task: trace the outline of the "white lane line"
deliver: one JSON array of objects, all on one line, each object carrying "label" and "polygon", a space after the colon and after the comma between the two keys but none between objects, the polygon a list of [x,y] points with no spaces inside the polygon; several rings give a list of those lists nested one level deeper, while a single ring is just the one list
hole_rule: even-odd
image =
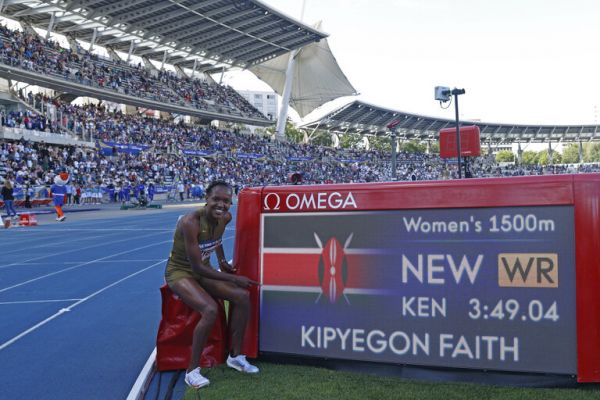
[{"label": "white lane line", "polygon": [[[58,262],[54,261],[42,262],[29,262],[17,263],[23,266],[46,265],[70,265],[82,263],[86,262],[86,260],[81,260],[77,261],[66,261]],[[110,260],[98,261],[95,263],[109,263],[130,262],[155,262],[160,259],[120,259],[118,260]]]},{"label": "white lane line", "polygon": [[66,228],[58,230],[54,229],[36,229],[36,231],[41,232],[69,232],[86,231],[101,232],[105,231],[109,232],[118,231],[139,231],[142,229],[145,231],[168,231],[172,232],[174,229],[154,228],[143,228],[139,228]]},{"label": "white lane line", "polygon": [[92,248],[101,247],[105,246],[108,244],[118,243],[132,240],[133,239],[135,240],[151,236],[157,235],[157,233],[151,233],[147,235],[136,236],[132,238],[131,236],[127,236],[126,238],[107,242],[103,242],[95,245],[83,247],[78,247],[71,250],[64,251],[56,253],[49,254],[42,256],[32,258],[18,262],[12,263],[10,264],[0,265],[0,269],[2,269],[17,265],[21,265],[23,263],[42,259],[75,252],[78,252]]},{"label": "white lane line", "polygon": [[34,278],[28,280],[11,286],[0,289],[0,293],[25,285],[29,283],[33,282],[64,272],[71,270],[103,260],[119,255],[128,253],[165,243],[172,241],[170,240],[166,240],[164,241],[158,242],[128,250],[103,257],[93,260],[89,261],[56,271]]},{"label": "white lane line", "polygon": [[76,298],[72,299],[63,299],[41,300],[20,301],[0,302],[0,305],[5,305],[24,304],[44,303],[63,302],[69,302],[81,300],[82,299]]},{"label": "white lane line", "polygon": [[[28,252],[34,249],[41,249],[55,246],[60,245],[65,243],[65,237],[60,237],[54,242],[48,243],[48,238],[38,238],[42,240],[46,243],[41,245],[35,246],[31,246],[30,240],[27,238],[27,246],[26,251]],[[104,238],[117,235],[118,233],[114,235],[103,235],[89,236],[77,239],[69,238],[68,241],[69,244],[80,241],[93,239],[100,238]],[[23,252],[23,248],[21,248],[10,251],[2,251],[2,255]]]},{"label": "white lane line", "polygon": [[[124,259],[114,260],[110,260],[96,261],[96,263],[112,263],[131,262],[156,262],[160,260],[161,259]],[[86,261],[71,261],[69,262],[64,262],[61,264],[76,264],[81,263]]]},{"label": "white lane line", "polygon": [[51,316],[31,327],[4,343],[0,345],[0,352],[4,349],[20,339],[51,321],[61,315],[72,310],[72,309],[112,287],[126,280],[143,272],[160,264],[167,260],[165,259],[157,263],[153,264],[116,281],[111,284],[104,287],[84,298],[66,308],[63,308]]},{"label": "white lane line", "polygon": [[157,351],[156,347],[155,347],[146,362],[142,370],[138,376],[127,397],[126,400],[138,400],[143,399],[146,392],[153,376],[156,370],[156,357]]},{"label": "white lane line", "polygon": [[39,265],[49,265],[64,264],[67,262],[59,262],[49,261],[47,262],[22,262],[17,264],[20,266]]}]

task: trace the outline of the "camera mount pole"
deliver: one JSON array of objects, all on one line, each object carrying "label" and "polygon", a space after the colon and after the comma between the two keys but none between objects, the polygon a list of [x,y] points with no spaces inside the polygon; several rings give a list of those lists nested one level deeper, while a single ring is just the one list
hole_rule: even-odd
[{"label": "camera mount pole", "polygon": [[397,180],[397,154],[396,150],[397,142],[397,132],[396,127],[402,122],[398,119],[399,120],[392,120],[386,127],[390,130],[391,150],[391,161],[392,171],[391,176],[393,181]]},{"label": "camera mount pole", "polygon": [[458,96],[465,93],[465,89],[458,89],[456,88],[451,91],[451,93],[455,98],[455,109],[456,131],[456,135],[457,155],[459,179],[462,179],[462,170],[461,149],[460,126],[458,100]]}]

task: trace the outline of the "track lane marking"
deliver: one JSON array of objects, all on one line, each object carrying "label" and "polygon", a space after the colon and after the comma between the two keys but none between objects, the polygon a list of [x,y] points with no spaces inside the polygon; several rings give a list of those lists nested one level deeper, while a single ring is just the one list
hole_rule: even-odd
[{"label": "track lane marking", "polygon": [[[106,242],[91,246],[75,248],[75,249],[65,251],[46,255],[42,256],[36,257],[22,261],[19,263],[13,263],[2,265],[0,265],[0,269],[2,269],[21,264],[21,263],[33,261],[65,254],[76,252],[83,250],[105,246],[108,244],[123,242],[132,240],[131,236],[123,239],[107,242]],[[147,237],[157,235],[157,233],[152,233],[147,235],[137,236],[136,235],[135,240]]]},{"label": "track lane marking", "polygon": [[110,255],[93,260],[85,262],[66,268],[33,278],[23,282],[10,286],[0,289],[0,293],[34,282],[55,275],[87,265],[92,264],[98,261],[105,260],[118,255],[125,254],[131,252],[137,251],[142,249],[173,241],[170,239],[158,242],[128,250]]},{"label": "track lane marking", "polygon": [[45,303],[62,302],[68,302],[82,300],[78,298],[73,298],[71,299],[60,299],[38,300],[18,301],[14,301],[0,302],[0,305],[6,305],[25,304]]},{"label": "track lane marking", "polygon": [[63,314],[70,311],[74,308],[112,287],[151,268],[152,268],[166,261],[167,259],[160,260],[161,261],[144,268],[112,283],[96,291],[66,308],[63,308],[51,316],[43,320],[0,345],[0,351],[6,348],[25,336],[34,331]]}]

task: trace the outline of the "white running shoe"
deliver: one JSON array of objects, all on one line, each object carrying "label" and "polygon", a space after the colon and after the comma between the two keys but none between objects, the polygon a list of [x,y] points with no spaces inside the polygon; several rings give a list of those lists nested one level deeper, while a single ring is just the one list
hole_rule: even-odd
[{"label": "white running shoe", "polygon": [[61,222],[65,220],[66,218],[66,216],[62,215],[64,216],[56,218],[57,221]]},{"label": "white running shoe", "polygon": [[235,357],[231,357],[229,354],[226,364],[230,367],[238,371],[246,373],[254,374],[259,372],[259,368],[249,363],[246,359],[246,355],[239,355]]},{"label": "white running shoe", "polygon": [[200,368],[198,367],[191,371],[186,373],[185,378],[185,383],[188,385],[197,389],[209,385],[210,381],[205,377],[200,374]]}]

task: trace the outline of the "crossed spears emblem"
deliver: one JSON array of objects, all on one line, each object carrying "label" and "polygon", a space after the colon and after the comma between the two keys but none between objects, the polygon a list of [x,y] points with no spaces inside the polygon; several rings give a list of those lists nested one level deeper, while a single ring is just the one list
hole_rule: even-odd
[{"label": "crossed spears emblem", "polygon": [[343,248],[338,240],[334,237],[330,238],[324,246],[316,232],[314,232],[314,238],[321,252],[319,263],[319,279],[321,287],[321,291],[314,303],[318,303],[324,293],[331,303],[335,303],[342,295],[349,305],[351,303],[344,292],[348,272],[345,252],[351,243],[353,236],[353,232],[349,235],[344,244]]}]

